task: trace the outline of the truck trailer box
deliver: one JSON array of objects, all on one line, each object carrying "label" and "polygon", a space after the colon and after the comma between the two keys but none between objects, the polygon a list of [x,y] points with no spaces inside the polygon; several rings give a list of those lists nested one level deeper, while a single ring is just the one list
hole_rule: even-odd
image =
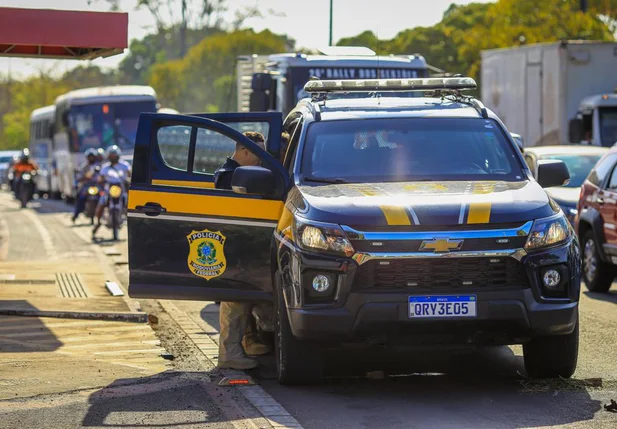
[{"label": "truck trailer box", "polygon": [[[539,44],[510,48],[483,51],[481,55],[481,97],[484,104],[502,118],[509,130],[522,135],[526,146],[547,145],[589,142],[597,145],[612,146],[617,138],[617,97],[614,93],[617,86],[617,43],[580,41]],[[570,139],[569,130],[572,126],[571,120],[577,118],[580,126],[578,130],[579,138]],[[598,100],[597,106],[590,106],[589,101]]]}]

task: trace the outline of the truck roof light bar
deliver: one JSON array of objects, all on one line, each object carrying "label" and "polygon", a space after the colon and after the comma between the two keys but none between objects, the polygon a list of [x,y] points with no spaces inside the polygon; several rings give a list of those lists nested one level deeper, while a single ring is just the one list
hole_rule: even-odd
[{"label": "truck roof light bar", "polygon": [[467,77],[453,77],[451,78],[428,78],[406,79],[382,79],[360,80],[311,80],[305,84],[304,89],[307,93],[351,92],[381,92],[394,91],[398,92],[417,91],[451,90],[456,91],[477,89],[477,85],[474,79]]}]

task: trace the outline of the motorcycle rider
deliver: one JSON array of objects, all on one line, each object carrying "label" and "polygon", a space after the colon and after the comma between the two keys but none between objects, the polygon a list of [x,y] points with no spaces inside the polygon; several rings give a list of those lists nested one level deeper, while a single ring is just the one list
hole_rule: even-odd
[{"label": "motorcycle rider", "polygon": [[111,145],[106,151],[107,162],[102,165],[99,175],[98,181],[101,186],[105,186],[105,191],[99,200],[95,213],[96,223],[92,232],[92,238],[94,239],[97,232],[101,225],[101,218],[108,201],[108,195],[109,185],[114,184],[120,185],[126,191],[126,184],[130,178],[131,170],[130,164],[120,159],[121,153],[121,149],[116,145]]},{"label": "motorcycle rider", "polygon": [[13,172],[13,191],[16,192],[18,188],[19,183],[22,173],[28,173],[38,170],[38,166],[34,162],[30,160],[30,152],[28,148],[24,148],[21,153],[18,162],[15,163],[12,168]]},{"label": "motorcycle rider", "polygon": [[105,151],[102,147],[98,147],[100,148],[96,149],[97,154],[96,157],[96,163],[101,167],[104,162],[105,158]]},{"label": "motorcycle rider", "polygon": [[73,215],[72,222],[74,223],[79,215],[84,211],[87,197],[85,189],[89,181],[96,181],[97,170],[100,168],[97,164],[97,157],[98,153],[96,149],[90,148],[85,151],[84,153],[86,160],[79,168],[76,174],[76,178],[77,198]]}]

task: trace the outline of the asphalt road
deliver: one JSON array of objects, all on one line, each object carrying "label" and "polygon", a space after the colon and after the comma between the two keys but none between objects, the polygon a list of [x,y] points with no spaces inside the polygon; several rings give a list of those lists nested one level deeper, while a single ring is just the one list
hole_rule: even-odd
[{"label": "asphalt road", "polygon": [[[584,290],[581,300],[581,341],[578,370],[572,379],[533,382],[525,379],[521,347],[501,347],[460,352],[419,352],[409,356],[409,374],[395,377],[375,378],[343,376],[347,365],[338,366],[340,371],[320,386],[290,388],[278,385],[275,381],[264,379],[257,380],[305,429],[388,428],[525,428],[548,427],[589,428],[617,428],[617,414],[605,411],[602,406],[617,396],[617,284],[608,295],[592,294]],[[59,218],[66,226],[68,217],[64,204],[56,201],[41,201],[36,211],[44,223]],[[176,305],[195,319],[211,317],[208,323],[216,326],[216,313],[202,311],[209,303],[178,301]],[[117,272],[121,281],[127,281],[127,271],[125,265]],[[126,258],[126,240],[115,245]],[[85,238],[89,229],[85,226],[73,229]],[[272,357],[264,359],[266,373],[271,369]],[[355,363],[357,356],[347,355],[339,358]],[[100,235],[105,238],[110,232],[102,229]],[[167,401],[176,401],[178,396],[174,395]],[[19,232],[19,226],[11,225],[11,234],[16,227]],[[120,238],[127,236],[124,228]]]}]

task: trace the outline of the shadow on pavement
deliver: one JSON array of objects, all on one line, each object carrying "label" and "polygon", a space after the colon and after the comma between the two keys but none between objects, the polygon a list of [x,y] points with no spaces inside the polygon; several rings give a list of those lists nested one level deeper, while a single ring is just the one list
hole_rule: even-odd
[{"label": "shadow on pavement", "polygon": [[526,428],[559,425],[591,420],[601,408],[601,402],[591,398],[587,390],[589,386],[582,380],[546,380],[532,381],[520,374],[524,371],[521,357],[516,355],[508,347],[492,347],[487,349],[452,352],[425,351],[399,355],[398,359],[407,361],[408,373],[395,376],[373,374],[369,377],[340,376],[360,367],[358,361],[369,361],[368,369],[394,369],[382,363],[370,365],[371,354],[347,355],[347,361],[335,361],[337,377],[328,378],[325,385],[293,388],[278,385],[275,381],[261,381],[270,394],[290,412],[306,429],[323,428],[385,427],[392,429],[415,427],[464,428],[490,427],[495,428]]},{"label": "shadow on pavement", "polygon": [[[63,344],[44,324],[39,318],[13,315],[6,315],[0,314],[0,353],[17,353],[40,352],[54,351],[61,347]],[[0,300],[0,309],[6,311],[17,310],[36,311],[36,308],[24,300]]]},{"label": "shadow on pavement", "polygon": [[586,296],[592,299],[601,301],[610,302],[616,304],[617,304],[617,291],[613,290],[606,293],[602,293],[586,291],[583,292]]},{"label": "shadow on pavement", "polygon": [[225,424],[229,419],[216,403],[213,396],[225,395],[225,389],[229,395],[229,388],[221,388],[210,381],[210,375],[205,372],[170,372],[148,378],[120,379],[92,394],[88,400],[89,407],[82,423],[82,427],[141,428],[199,427],[203,426],[221,428],[234,427],[231,423]]}]

